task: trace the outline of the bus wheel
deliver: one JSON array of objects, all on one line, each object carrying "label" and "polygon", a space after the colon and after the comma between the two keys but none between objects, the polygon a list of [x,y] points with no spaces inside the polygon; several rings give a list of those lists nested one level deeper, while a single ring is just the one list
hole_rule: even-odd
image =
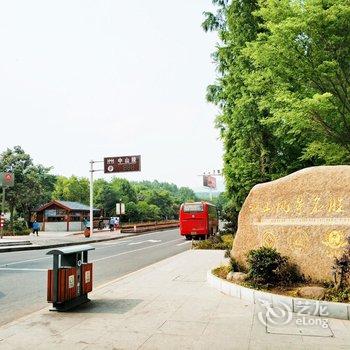
[{"label": "bus wheel", "polygon": [[191,240],[192,236],[191,238],[191,235],[187,235],[185,236],[186,240]]}]

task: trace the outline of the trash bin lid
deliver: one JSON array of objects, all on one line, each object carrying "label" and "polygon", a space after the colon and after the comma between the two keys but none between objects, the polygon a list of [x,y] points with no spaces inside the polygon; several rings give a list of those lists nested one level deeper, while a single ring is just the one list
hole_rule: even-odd
[{"label": "trash bin lid", "polygon": [[77,245],[66,247],[58,248],[51,250],[50,251],[45,254],[47,255],[64,255],[82,252],[86,251],[95,250],[95,248],[88,244],[84,245]]}]

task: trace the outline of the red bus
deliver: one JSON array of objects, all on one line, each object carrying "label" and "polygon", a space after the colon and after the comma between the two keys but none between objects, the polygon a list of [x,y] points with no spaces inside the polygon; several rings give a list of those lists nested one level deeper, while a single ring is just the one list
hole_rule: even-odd
[{"label": "red bus", "polygon": [[183,203],[180,207],[179,219],[180,221],[180,234],[188,239],[192,239],[192,236],[207,237],[214,234],[218,231],[218,216],[216,206],[210,203],[202,201],[203,202]]}]

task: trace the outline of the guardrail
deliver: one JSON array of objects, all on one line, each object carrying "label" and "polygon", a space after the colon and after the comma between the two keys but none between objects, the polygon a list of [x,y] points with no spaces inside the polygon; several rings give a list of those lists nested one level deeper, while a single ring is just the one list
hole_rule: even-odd
[{"label": "guardrail", "polygon": [[124,233],[141,232],[145,232],[157,230],[162,230],[170,228],[174,228],[179,226],[179,221],[173,220],[168,220],[168,221],[140,223],[136,224],[122,224],[121,227],[121,232]]}]

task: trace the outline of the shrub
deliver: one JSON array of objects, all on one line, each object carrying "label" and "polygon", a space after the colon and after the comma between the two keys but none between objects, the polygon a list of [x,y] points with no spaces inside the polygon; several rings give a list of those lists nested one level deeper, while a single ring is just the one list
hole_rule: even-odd
[{"label": "shrub", "polygon": [[224,235],[220,236],[211,236],[206,240],[202,241],[194,242],[193,247],[195,249],[214,249],[227,250],[231,250],[232,248],[233,240],[233,236],[231,235]]},{"label": "shrub", "polygon": [[4,228],[5,232],[12,234],[12,233],[16,235],[27,235],[30,233],[30,229],[29,229],[25,220],[21,218],[20,218],[13,220],[13,232],[10,232],[10,221],[6,220],[5,223]]},{"label": "shrub", "polygon": [[285,262],[283,263],[278,267],[276,272],[279,277],[279,285],[284,286],[291,286],[291,285],[305,281],[305,280],[304,276],[302,276],[299,269],[297,265],[289,262],[288,258],[285,257]]},{"label": "shrub", "polygon": [[345,288],[341,290],[337,290],[334,286],[333,288],[328,288],[326,289],[325,298],[326,300],[334,302],[349,302],[350,300],[350,288]]},{"label": "shrub", "polygon": [[230,258],[230,262],[231,270],[234,272],[246,272],[246,269],[240,264],[238,262],[235,258],[231,257]]},{"label": "shrub", "polygon": [[284,285],[284,286],[293,284],[299,282],[303,279],[296,265],[289,263],[288,258],[283,256],[273,248],[266,247],[262,247],[255,250],[251,250],[248,254],[248,278],[254,283],[262,285],[273,286]]},{"label": "shrub", "polygon": [[335,290],[339,291],[346,288],[350,275],[350,236],[348,239],[348,243],[342,256],[334,259],[334,264],[332,269],[332,273],[334,281],[334,286]]}]

